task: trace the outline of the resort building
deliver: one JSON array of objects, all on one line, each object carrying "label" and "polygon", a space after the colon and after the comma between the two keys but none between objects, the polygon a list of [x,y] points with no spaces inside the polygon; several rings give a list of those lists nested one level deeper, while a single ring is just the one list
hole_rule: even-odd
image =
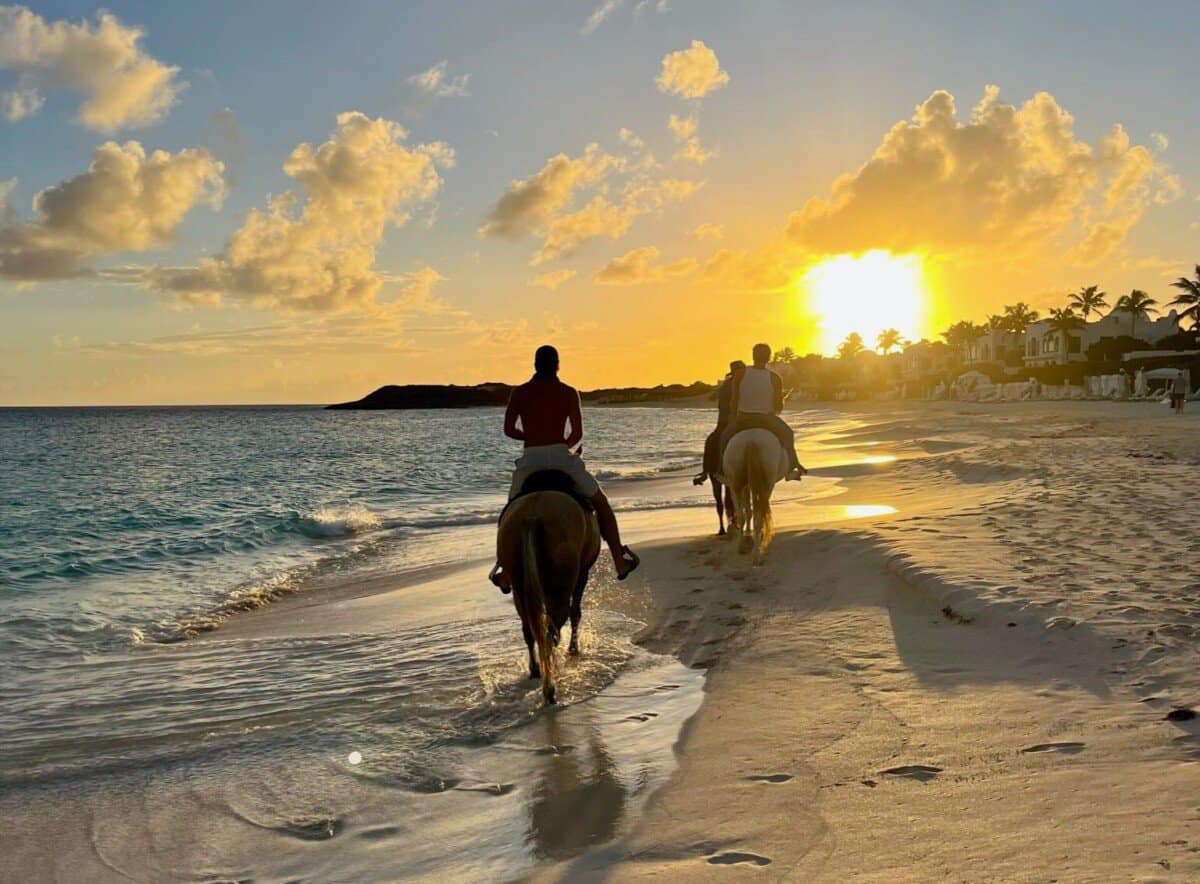
[{"label": "resort building", "polygon": [[1088,347],[1105,338],[1133,337],[1152,344],[1179,331],[1179,323],[1176,311],[1172,310],[1164,316],[1149,320],[1141,318],[1134,321],[1128,312],[1114,310],[1106,316],[1091,322],[1071,333],[1064,343],[1061,333],[1053,329],[1049,320],[1044,319],[1031,324],[1023,335],[1017,338],[1009,332],[990,330],[976,338],[968,347],[968,363],[1004,362],[1006,352],[1015,346],[1019,348],[1023,365],[1030,367],[1085,361]]}]

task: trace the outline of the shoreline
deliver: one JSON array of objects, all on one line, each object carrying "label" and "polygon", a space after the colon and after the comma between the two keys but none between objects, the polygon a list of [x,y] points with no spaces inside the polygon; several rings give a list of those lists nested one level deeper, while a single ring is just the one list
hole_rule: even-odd
[{"label": "shoreline", "polygon": [[[517,671],[524,652],[511,602],[487,585],[479,558],[324,584],[228,619],[215,631],[147,653],[223,656],[279,647],[328,647],[333,653],[407,652],[406,642],[421,637],[414,660],[478,659],[481,694],[439,697],[446,708],[485,716],[496,702],[525,716],[494,742],[455,744],[417,788],[395,776],[408,764],[351,732],[272,746],[272,753],[141,769],[9,796],[4,850],[19,867],[94,869],[98,879],[155,858],[232,877],[338,875],[373,881],[451,872],[537,880],[709,879],[750,872],[776,880],[1185,880],[1200,876],[1200,724],[1164,717],[1200,701],[1200,599],[1190,594],[1200,542],[1166,553],[1136,520],[1159,524],[1189,504],[1181,482],[1200,460],[1189,417],[1117,403],[1021,403],[999,412],[977,403],[931,403],[932,409],[882,403],[872,410],[846,408],[834,428],[803,441],[814,479],[777,489],[777,537],[759,569],[716,536],[712,510],[693,506],[630,513],[628,532],[645,563],[635,579],[617,584],[603,556],[585,598],[584,660],[565,662],[567,704],[542,711]],[[147,802],[166,814],[167,828],[153,837],[141,817]],[[375,656],[383,705],[394,687]],[[115,857],[93,844],[98,818]],[[478,626],[499,627],[483,647]],[[684,473],[643,481],[684,483]],[[615,500],[639,498],[633,482]],[[60,834],[44,840],[49,817]],[[366,763],[345,761],[360,748]]]}]

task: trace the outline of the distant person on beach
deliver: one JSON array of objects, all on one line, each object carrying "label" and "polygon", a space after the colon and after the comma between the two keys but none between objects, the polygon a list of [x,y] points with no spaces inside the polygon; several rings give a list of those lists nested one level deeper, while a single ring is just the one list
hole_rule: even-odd
[{"label": "distant person on beach", "polygon": [[769,345],[760,343],[753,347],[753,365],[733,379],[731,402],[732,421],[722,439],[722,451],[730,438],[741,430],[755,428],[767,429],[776,435],[788,456],[790,466],[785,478],[789,481],[799,481],[806,471],[800,463],[795,449],[794,432],[780,416],[784,402],[782,378],[767,367],[772,351]]},{"label": "distant person on beach", "polygon": [[1188,390],[1188,383],[1183,371],[1179,370],[1172,381],[1171,394],[1171,401],[1174,412],[1178,414],[1182,414]]},{"label": "distant person on beach", "polygon": [[[596,480],[586,469],[581,455],[573,450],[584,437],[579,391],[558,379],[559,355],[554,347],[546,345],[537,349],[534,362],[535,372],[532,378],[511,392],[504,419],[505,436],[524,442],[524,453],[516,462],[509,493],[509,501],[519,495],[526,480],[534,474],[543,471],[559,471],[570,478],[577,493],[590,502],[595,511],[600,532],[611,552],[618,580],[624,580],[641,563],[636,554],[622,543],[616,518],[609,501]],[[512,591],[508,576],[496,565],[490,576],[491,581],[505,593]]]},{"label": "distant person on beach", "polygon": [[746,368],[746,364],[740,360],[730,362],[729,371],[720,385],[717,393],[718,415],[716,428],[706,438],[701,472],[693,478],[693,483],[698,486],[704,484],[708,477],[719,472],[721,456],[721,439],[732,418],[732,397],[734,382]]}]

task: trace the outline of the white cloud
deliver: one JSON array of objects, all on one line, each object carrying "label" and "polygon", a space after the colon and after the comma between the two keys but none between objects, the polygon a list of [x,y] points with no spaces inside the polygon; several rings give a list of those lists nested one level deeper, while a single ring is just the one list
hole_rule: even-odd
[{"label": "white cloud", "polygon": [[696,259],[686,258],[665,264],[659,263],[660,253],[658,248],[651,246],[635,248],[622,256],[613,259],[595,275],[594,282],[604,285],[632,285],[658,281],[671,277],[685,276],[695,272],[698,266]]},{"label": "white cloud", "polygon": [[701,146],[698,136],[698,120],[695,115],[685,118],[671,114],[668,119],[668,126],[680,147],[672,158],[693,163],[699,166],[705,164],[715,154],[711,151],[707,151]]},{"label": "white cloud", "polygon": [[0,276],[24,282],[72,277],[88,272],[90,259],[101,254],[145,251],[170,245],[184,216],[200,202],[218,208],[224,195],[221,164],[205,149],[184,149],[173,155],[163,150],[147,154],[141,144],[132,140],[122,145],[108,141],[95,150],[88,171],[38,193],[33,202],[34,220],[19,222],[5,194],[5,209],[0,215]]},{"label": "white cloud", "polygon": [[0,110],[8,121],[14,122],[35,114],[44,105],[44,98],[39,92],[28,77],[22,76],[19,82],[17,88],[0,94]]},{"label": "white cloud", "polygon": [[470,74],[463,74],[456,77],[447,76],[448,60],[442,60],[429,68],[408,78],[408,82],[412,85],[417,96],[418,102],[421,106],[429,106],[440,98],[453,97],[464,97],[469,94],[467,90]]},{"label": "white cloud", "polygon": [[689,48],[667,54],[662,60],[662,70],[656,82],[660,91],[688,99],[698,99],[729,83],[729,76],[721,67],[714,51],[701,41],[693,40]]},{"label": "white cloud", "polygon": [[258,306],[292,310],[359,310],[373,303],[387,277],[374,269],[375,251],[388,224],[403,226],[414,208],[431,200],[442,183],[437,168],[453,165],[453,151],[442,142],[405,146],[406,131],[393,121],[371,119],[356,111],[338,115],[336,132],[318,147],[302,142],[286,159],[282,169],[299,183],[304,201],[292,190],[270,199],[266,209],[253,209],[220,255],[186,268],[150,268],[144,284],[190,302],[210,303],[224,297]]},{"label": "white cloud", "polygon": [[0,6],[0,69],[16,70],[22,73],[24,98],[5,97],[6,108],[17,107],[29,114],[40,108],[40,90],[57,87],[84,95],[78,114],[79,121],[89,128],[107,133],[126,127],[146,126],[160,121],[177,101],[186,84],[177,79],[179,68],[162,63],[144,52],[139,44],[144,34],[141,28],[125,26],[111,13],[100,11],[94,24],[84,20],[77,24],[64,20],[49,22],[23,6]]},{"label": "white cloud", "polygon": [[[589,144],[583,155],[575,158],[560,154],[547,161],[542,169],[527,179],[514,181],[489,212],[479,232],[483,237],[518,239],[527,236],[537,236],[543,243],[529,262],[535,266],[572,255],[589,240],[604,237],[616,239],[624,235],[637,217],[661,209],[665,204],[688,199],[699,187],[700,183],[683,179],[657,179],[649,173],[657,164],[633,163],[606,153],[596,144]],[[576,195],[591,189],[595,190],[583,208],[572,210]],[[620,183],[619,202],[613,197],[614,185],[609,176],[628,176]],[[625,129],[627,142],[634,136]]]},{"label": "white cloud", "polygon": [[814,252],[838,252],[885,248],[899,252],[921,251],[996,254],[997,249],[1020,251],[1067,245],[1071,259],[1090,264],[1113,252],[1158,192],[1166,200],[1174,189],[1169,171],[1146,147],[1132,145],[1119,125],[1092,147],[1074,135],[1072,117],[1047,93],[1039,93],[1019,108],[999,101],[997,87],[989,87],[965,124],[958,121],[953,97],[946,91],[935,92],[917,108],[912,120],[895,123],[864,167],[834,180],[829,198],[814,197],[790,217],[787,234],[792,243]]},{"label": "white cloud", "polygon": [[599,6],[596,7],[583,26],[580,32],[586,35],[595,31],[603,22],[607,18],[623,4],[623,0],[602,0]]}]

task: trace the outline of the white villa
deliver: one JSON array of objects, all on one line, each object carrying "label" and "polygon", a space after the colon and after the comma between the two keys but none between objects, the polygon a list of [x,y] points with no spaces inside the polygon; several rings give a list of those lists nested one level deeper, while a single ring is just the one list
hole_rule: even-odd
[{"label": "white villa", "polygon": [[1131,336],[1153,343],[1178,331],[1179,325],[1176,311],[1172,310],[1164,316],[1151,320],[1139,319],[1133,324],[1129,313],[1113,310],[1107,316],[1092,322],[1070,334],[1064,359],[1062,335],[1051,328],[1049,320],[1040,320],[1030,325],[1024,335],[1019,338],[1008,332],[991,330],[978,337],[969,347],[968,358],[970,362],[1004,361],[1004,353],[1019,345],[1024,365],[1028,367],[1086,360],[1087,348],[1104,338]]}]

